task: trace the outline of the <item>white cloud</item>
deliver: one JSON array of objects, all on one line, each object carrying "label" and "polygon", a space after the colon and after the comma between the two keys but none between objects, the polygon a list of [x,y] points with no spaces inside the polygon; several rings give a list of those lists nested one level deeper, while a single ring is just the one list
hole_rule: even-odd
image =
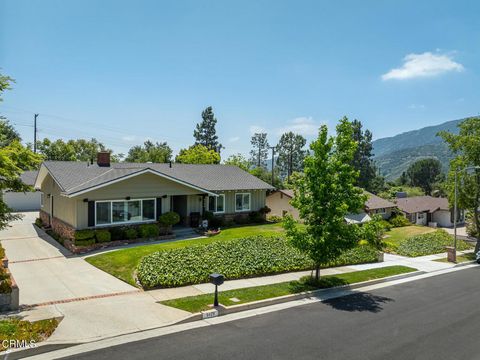
[{"label": "white cloud", "polygon": [[256,133],[263,133],[267,131],[262,127],[256,125],[252,125],[248,128],[252,136],[253,135]]},{"label": "white cloud", "polygon": [[464,70],[463,65],[454,61],[451,56],[444,54],[434,54],[430,52],[426,52],[421,54],[409,54],[404,57],[404,62],[402,66],[398,68],[394,68],[381,76],[383,81],[395,79],[401,80],[422,77],[430,77],[442,74],[443,73],[453,71],[460,72]]},{"label": "white cloud", "polygon": [[235,136],[237,137],[232,137],[228,139],[228,142],[231,143],[237,142],[240,138],[239,136]]},{"label": "white cloud", "polygon": [[312,117],[299,117],[289,121],[287,125],[281,128],[277,129],[277,134],[280,135],[284,133],[289,131],[305,136],[310,136],[318,134],[318,130],[321,124],[314,121]]}]

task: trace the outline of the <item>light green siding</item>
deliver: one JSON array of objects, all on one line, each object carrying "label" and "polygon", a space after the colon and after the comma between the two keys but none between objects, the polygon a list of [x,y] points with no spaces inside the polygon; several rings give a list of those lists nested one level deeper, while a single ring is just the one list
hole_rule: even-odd
[{"label": "light green siding", "polygon": [[[247,190],[235,191],[231,190],[233,191],[218,192],[218,194],[225,194],[225,213],[236,213],[235,206],[235,194],[240,193],[250,193],[250,202],[251,202],[249,211],[257,211],[265,206],[266,196],[266,190]],[[208,197],[206,197],[205,209],[208,209]]]}]

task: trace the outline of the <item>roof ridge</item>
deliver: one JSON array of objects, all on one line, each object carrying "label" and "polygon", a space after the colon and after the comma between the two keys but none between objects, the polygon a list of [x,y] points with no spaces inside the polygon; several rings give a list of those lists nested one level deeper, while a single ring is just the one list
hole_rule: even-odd
[{"label": "roof ridge", "polygon": [[[99,175],[92,178],[69,189],[68,190],[69,192],[73,190],[74,189],[94,180],[107,174],[113,170],[114,170],[114,168],[110,168],[109,170]],[[66,189],[65,191],[67,191]]]}]

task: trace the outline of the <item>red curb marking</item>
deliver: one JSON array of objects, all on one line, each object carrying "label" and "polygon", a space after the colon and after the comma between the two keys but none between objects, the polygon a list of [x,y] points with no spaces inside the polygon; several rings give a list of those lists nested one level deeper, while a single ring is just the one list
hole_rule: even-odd
[{"label": "red curb marking", "polygon": [[64,258],[66,258],[62,255],[58,256],[50,257],[41,258],[27,259],[23,260],[9,261],[10,264],[19,263],[31,262],[47,260],[51,259]]},{"label": "red curb marking", "polygon": [[138,290],[134,290],[107,294],[103,294],[91,296],[82,297],[66,299],[34,304],[25,305],[21,306],[22,310],[51,305],[67,303],[81,301],[103,298],[125,295],[137,294],[143,291],[139,289]]}]

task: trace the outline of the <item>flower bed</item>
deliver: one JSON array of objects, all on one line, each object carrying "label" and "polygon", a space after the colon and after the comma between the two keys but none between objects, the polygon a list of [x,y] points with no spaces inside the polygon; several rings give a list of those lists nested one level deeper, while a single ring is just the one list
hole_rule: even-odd
[{"label": "flower bed", "polygon": [[[453,246],[453,237],[443,230],[435,230],[437,231],[410,237],[400,243],[396,251],[400,255],[414,257],[435,254],[445,252],[445,246]],[[473,246],[462,240],[457,240],[457,250],[467,250],[472,248]]]},{"label": "flower bed", "polygon": [[[285,272],[307,270],[313,267],[312,261],[305,255],[294,248],[282,237],[265,237],[257,236],[222,242],[216,242],[208,244],[157,252],[146,256],[142,259],[137,269],[137,277],[144,288],[165,287],[171,287],[208,282],[210,274],[214,272],[222,273],[228,279],[234,279],[266,275]],[[360,246],[342,255],[335,264],[328,264],[330,266],[370,262],[377,262],[377,252],[369,246]]]}]

